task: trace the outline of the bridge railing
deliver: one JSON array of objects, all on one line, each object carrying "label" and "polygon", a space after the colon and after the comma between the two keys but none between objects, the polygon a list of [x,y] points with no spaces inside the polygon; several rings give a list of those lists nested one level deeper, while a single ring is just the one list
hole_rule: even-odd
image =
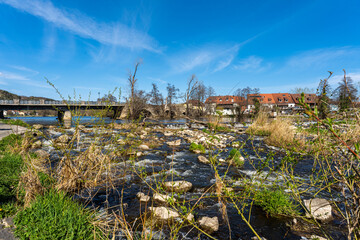
[{"label": "bridge railing", "polygon": [[14,104],[14,100],[0,100],[0,104]]},{"label": "bridge railing", "polygon": [[70,101],[46,100],[40,99],[42,100],[23,100],[16,99],[12,100],[0,100],[0,105],[86,105],[90,105],[107,106],[111,105],[112,106],[120,106],[125,104],[123,103],[115,102],[87,101]]}]

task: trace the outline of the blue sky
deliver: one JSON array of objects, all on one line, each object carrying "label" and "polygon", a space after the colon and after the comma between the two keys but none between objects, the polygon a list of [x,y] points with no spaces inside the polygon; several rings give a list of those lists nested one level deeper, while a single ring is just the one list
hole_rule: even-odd
[{"label": "blue sky", "polygon": [[51,0],[0,0],[0,88],[17,94],[59,98],[55,90],[47,84],[45,78],[49,79],[59,90],[65,96],[81,95],[82,99],[94,99],[115,89],[115,87],[121,88],[123,97],[128,94],[127,78],[129,70],[133,69],[135,62],[142,58],[142,63],[139,68],[137,89],[149,91],[152,83],[156,83],[164,94],[168,83],[173,84],[184,92],[187,79],[194,73],[207,86],[212,86],[219,95],[231,94],[234,89],[248,86],[260,88],[263,93],[278,92],[287,92],[296,87],[305,87],[316,88],[320,79],[328,76],[328,70],[335,73],[330,82],[335,86],[342,77],[342,69],[346,69],[348,73],[356,82],[360,82],[360,1],[356,0],[335,1],[329,0],[296,0],[210,1],[192,0],[170,1],[160,0],[146,1],[126,0],[119,1]]}]

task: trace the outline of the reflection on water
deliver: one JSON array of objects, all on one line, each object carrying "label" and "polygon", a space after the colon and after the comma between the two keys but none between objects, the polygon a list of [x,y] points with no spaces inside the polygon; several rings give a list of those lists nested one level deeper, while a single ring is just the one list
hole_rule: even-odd
[{"label": "reflection on water", "polygon": [[[58,125],[59,123],[57,117],[10,117],[10,119],[18,119],[23,121],[31,125],[35,124],[50,125]],[[80,117],[73,117],[72,126],[73,126],[78,122],[79,124],[94,125],[92,124],[106,123],[104,124],[110,123],[114,121],[113,119],[107,117],[103,118],[88,116],[84,116]],[[146,122],[153,123],[158,123],[167,125],[176,124],[184,124],[190,121],[186,119],[164,119],[156,120],[146,119]],[[223,117],[220,122],[225,123],[236,123],[236,118],[230,117]],[[129,120],[124,119],[120,120],[115,120],[116,123],[126,123],[131,121]],[[199,119],[200,120],[206,122],[209,120],[205,118]],[[244,122],[249,122],[249,119],[245,119]]]},{"label": "reflection on water", "polygon": [[[17,119],[24,121],[30,125],[36,124],[49,125],[58,125],[59,123],[57,117],[53,116],[55,117],[10,117],[10,119],[18,120]],[[103,118],[87,116],[82,116],[84,117],[73,117],[72,120],[72,126],[74,126],[77,122],[80,124],[92,125],[93,124],[106,123],[104,124],[110,123],[114,121],[113,119],[107,117]],[[147,118],[146,122],[152,123],[173,124],[184,124],[189,121],[185,119],[176,119],[168,120],[170,119],[156,120],[148,120]],[[116,123],[124,123],[131,122],[130,120],[115,120]]]}]

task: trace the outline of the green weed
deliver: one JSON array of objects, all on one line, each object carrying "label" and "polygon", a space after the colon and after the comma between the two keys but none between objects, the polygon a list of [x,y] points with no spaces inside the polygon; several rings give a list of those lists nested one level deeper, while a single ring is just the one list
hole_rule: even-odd
[{"label": "green weed", "polygon": [[30,125],[21,120],[17,119],[16,120],[12,119],[5,119],[1,120],[3,123],[11,125],[15,125],[25,127],[30,127]]},{"label": "green weed", "polygon": [[194,143],[191,143],[190,147],[189,148],[190,151],[194,151],[198,150],[202,152],[203,153],[205,153],[205,147],[203,145]]},{"label": "green weed", "polygon": [[242,158],[240,151],[234,148],[230,151],[228,158],[232,160],[235,164],[235,165],[239,167],[243,165],[244,163],[243,156]]},{"label": "green weed", "polygon": [[3,151],[7,151],[9,146],[20,145],[21,145],[22,137],[19,135],[13,134],[11,134],[7,136],[0,140],[0,151],[5,152]]},{"label": "green weed", "polygon": [[94,217],[93,213],[77,203],[63,193],[52,190],[43,196],[39,195],[33,203],[27,208],[21,211],[15,216],[14,221],[16,226],[15,233],[20,239],[93,239],[100,236],[100,230],[93,225]]},{"label": "green weed", "polygon": [[296,207],[285,192],[279,189],[269,189],[265,188],[263,189],[255,192],[254,195],[254,203],[262,208],[267,214],[271,216],[284,215],[288,215],[292,216],[298,214]]}]

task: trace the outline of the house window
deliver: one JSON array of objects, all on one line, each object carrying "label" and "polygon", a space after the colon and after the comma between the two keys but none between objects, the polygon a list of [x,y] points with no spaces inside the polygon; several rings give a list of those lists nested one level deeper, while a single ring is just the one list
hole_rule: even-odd
[{"label": "house window", "polygon": [[311,98],[307,98],[308,101],[311,101]]},{"label": "house window", "polygon": [[221,102],[222,100],[220,97],[219,101]]},{"label": "house window", "polygon": [[231,99],[231,102],[234,102],[234,99]]},{"label": "house window", "polygon": [[228,98],[226,98],[226,101],[228,101]]},{"label": "house window", "polygon": [[278,98],[278,101],[281,102],[282,102],[282,99]]},{"label": "house window", "polygon": [[285,102],[288,102],[288,99],[285,99]]}]

